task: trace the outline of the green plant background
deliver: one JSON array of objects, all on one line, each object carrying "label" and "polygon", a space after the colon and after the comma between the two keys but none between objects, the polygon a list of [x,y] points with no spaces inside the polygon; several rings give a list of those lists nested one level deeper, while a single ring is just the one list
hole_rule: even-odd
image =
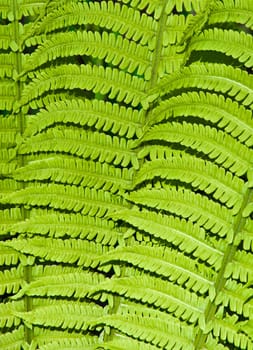
[{"label": "green plant background", "polygon": [[192,350],[253,349],[253,274],[252,255],[253,249],[252,196],[253,176],[252,164],[253,126],[252,116],[253,94],[252,68],[253,64],[253,2],[249,0],[119,0],[115,1],[41,0],[0,0],[0,265],[0,350],[68,350],[72,349],[145,350],[165,349]]}]

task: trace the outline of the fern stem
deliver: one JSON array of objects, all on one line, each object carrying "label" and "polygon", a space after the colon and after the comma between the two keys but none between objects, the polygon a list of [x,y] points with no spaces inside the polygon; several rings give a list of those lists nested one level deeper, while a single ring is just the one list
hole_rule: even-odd
[{"label": "fern stem", "polygon": [[[17,0],[12,0],[12,4],[14,19],[13,23],[14,27],[14,39],[17,49],[15,57],[16,59],[16,72],[18,77],[22,71],[22,61],[20,44],[19,31],[19,21],[17,17],[17,13],[18,7]],[[19,118],[19,127],[21,136],[24,132],[25,126],[25,118],[24,114],[20,111],[17,117]],[[32,341],[33,335],[33,331],[25,325],[24,327],[25,333],[25,340],[29,345]],[[24,279],[28,284],[31,279],[31,271],[32,267],[27,264],[24,268]],[[16,81],[17,88],[17,92],[16,101],[20,101],[23,85],[22,81],[20,79]],[[30,311],[32,308],[32,298],[28,296],[24,296],[24,306],[26,311]],[[21,211],[22,219],[25,220],[28,216],[28,211],[22,206]],[[24,160],[24,156],[21,155],[19,161],[20,167],[24,166],[25,162]],[[25,185],[22,181],[21,185],[21,189],[25,188]]]},{"label": "fern stem", "polygon": [[[230,243],[227,248],[224,255],[221,268],[217,276],[215,283],[215,290],[216,296],[221,292],[224,287],[227,280],[224,276],[225,271],[228,264],[232,261],[235,254],[237,250],[237,245]],[[253,199],[253,195],[252,190],[248,188],[247,192],[245,193],[244,200],[241,207],[234,225],[234,236],[233,240],[234,242],[237,235],[243,228],[246,222],[246,218],[243,217],[243,212],[246,207]],[[215,316],[217,309],[217,307],[214,302],[209,302],[206,309],[205,314],[205,320],[206,324],[212,320]],[[196,336],[195,343],[195,350],[199,350],[203,349],[208,334],[204,334],[200,329]]]}]

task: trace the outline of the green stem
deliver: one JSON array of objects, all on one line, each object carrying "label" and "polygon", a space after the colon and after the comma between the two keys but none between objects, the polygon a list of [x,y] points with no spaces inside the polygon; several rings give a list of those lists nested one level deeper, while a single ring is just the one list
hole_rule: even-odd
[{"label": "green stem", "polygon": [[[22,71],[22,58],[20,48],[19,25],[19,21],[17,17],[17,11],[18,7],[17,0],[12,0],[12,5],[14,17],[13,26],[14,24],[14,39],[16,46],[18,49],[16,52],[16,68],[18,77]],[[24,113],[20,112],[17,116],[19,119],[19,127],[21,136],[24,132],[25,126],[25,118]],[[24,268],[24,279],[28,284],[31,279],[31,271],[32,267],[27,264]],[[32,340],[33,336],[33,331],[25,325],[24,327],[25,331],[25,339],[28,344],[30,344]],[[25,310],[28,311],[32,310],[32,300],[29,296],[25,296],[24,301]],[[19,79],[16,83],[17,87],[17,93],[16,100],[18,101],[20,100],[23,86],[23,84]],[[21,209],[22,219],[25,220],[28,216],[28,212],[23,206]],[[23,156],[20,156],[19,163],[20,167],[24,166],[25,161]],[[21,189],[25,188],[25,185],[22,181],[21,185]]]}]

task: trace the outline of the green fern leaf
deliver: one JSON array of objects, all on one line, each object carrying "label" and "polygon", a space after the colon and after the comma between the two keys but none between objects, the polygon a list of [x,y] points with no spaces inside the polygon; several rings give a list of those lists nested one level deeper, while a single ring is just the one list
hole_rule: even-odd
[{"label": "green fern leaf", "polygon": [[214,279],[213,272],[204,267],[192,262],[190,259],[176,253],[172,250],[161,247],[153,247],[143,246],[134,246],[115,249],[114,251],[110,252],[100,259],[101,264],[115,263],[116,264],[127,263],[140,268],[148,272],[151,272],[164,278],[169,278],[170,281],[175,281],[180,285],[184,286],[188,289],[191,289],[201,294],[203,294],[209,291],[211,300],[212,298],[213,300],[215,292],[212,280]]},{"label": "green fern leaf", "polygon": [[232,22],[243,24],[248,28],[253,29],[253,22],[252,18],[253,14],[252,2],[249,0],[244,1],[238,0],[233,1],[229,0],[224,0],[221,2],[216,1],[213,8],[209,18],[208,19],[208,23],[211,24],[221,23]]},{"label": "green fern leaf", "polygon": [[[142,124],[144,120],[144,114],[142,110],[138,111],[131,108],[126,108],[117,104],[112,104],[109,102],[94,100],[85,100],[76,98],[71,100],[55,101],[52,102],[46,101],[41,102],[46,105],[46,110],[42,109],[35,117],[31,116],[29,119],[29,123],[24,133],[24,136],[29,137],[43,131],[47,128],[59,123],[67,125],[70,123],[77,126],[83,126],[94,127],[98,130],[112,133],[119,136],[124,136],[129,139],[135,136],[140,137],[142,134]],[[37,123],[39,117],[41,123]]]},{"label": "green fern leaf", "polygon": [[14,331],[2,333],[0,336],[0,345],[2,350],[20,350],[21,348],[24,344],[25,343],[24,338],[24,328],[25,327],[21,326],[19,328],[12,330]]},{"label": "green fern leaf", "polygon": [[40,215],[36,212],[33,216],[31,212],[30,218],[24,221],[19,220],[19,222],[9,227],[10,233],[14,235],[21,233],[32,235],[43,235],[54,238],[61,238],[65,237],[85,239],[106,245],[110,245],[114,246],[120,239],[122,235],[112,221],[102,219],[98,217],[86,216],[78,214],[68,214],[48,211],[48,212],[43,211]]},{"label": "green fern leaf", "polygon": [[35,180],[42,181],[49,180],[58,183],[76,185],[98,189],[103,189],[112,193],[116,193],[130,187],[132,174],[131,170],[117,168],[105,163],[101,164],[97,162],[81,160],[77,158],[61,157],[58,156],[34,161],[24,167],[20,168],[13,172],[13,176],[15,180],[24,181],[31,181]]},{"label": "green fern leaf", "polygon": [[158,179],[175,180],[188,183],[193,187],[203,191],[208,194],[211,194],[215,198],[226,204],[229,208],[234,207],[236,212],[238,212],[242,199],[242,195],[245,190],[244,185],[242,180],[228,172],[226,173],[224,169],[220,168],[214,164],[192,156],[188,154],[181,153],[179,156],[174,155],[165,159],[158,159],[147,162],[143,165],[134,178],[133,183],[134,188],[145,182]]},{"label": "green fern leaf", "polygon": [[23,275],[23,268],[24,267],[20,266],[18,268],[14,267],[7,270],[1,271],[0,272],[0,294],[3,295],[6,293],[10,294],[12,293],[16,293],[21,287],[25,285],[25,283]]},{"label": "green fern leaf", "polygon": [[[65,240],[40,237],[32,238],[23,238],[13,239],[10,241],[6,241],[6,245],[24,253],[38,257],[49,261],[67,263],[74,263],[78,266],[89,267],[97,267],[99,263],[98,256],[103,254],[108,251],[108,247],[96,244],[96,243],[76,239],[71,239]],[[10,289],[13,288],[17,291],[24,282],[21,278],[22,275],[20,269],[14,269],[10,276],[13,276],[13,283],[9,282]],[[6,275],[2,273],[4,280],[4,284],[9,274],[7,270]]]},{"label": "green fern leaf", "polygon": [[147,132],[140,141],[143,143],[149,141],[160,140],[171,144],[178,143],[184,146],[205,154],[211,160],[239,176],[243,175],[251,168],[252,158],[252,151],[248,148],[238,142],[232,137],[217,129],[209,126],[205,126],[201,124],[197,124],[173,122],[165,125],[161,124],[156,125]]},{"label": "green fern leaf", "polygon": [[229,210],[221,206],[217,203],[211,201],[207,198],[198,194],[195,194],[188,190],[178,190],[169,187],[167,188],[155,189],[151,190],[147,189],[142,189],[131,193],[128,197],[129,200],[137,204],[141,204],[145,206],[148,202],[148,206],[157,210],[163,210],[181,216],[194,222],[215,234],[221,237],[230,244],[233,238],[233,225],[234,219]]},{"label": "green fern leaf", "polygon": [[170,76],[163,79],[157,87],[150,91],[150,96],[147,98],[151,99],[158,94],[161,95],[167,94],[171,91],[183,88],[197,88],[201,90],[204,90],[226,93],[244,105],[248,106],[252,106],[253,100],[252,94],[253,90],[253,80],[251,76],[244,71],[225,64],[205,63],[197,62],[199,63],[194,63],[180,71],[175,73]]},{"label": "green fern leaf", "polygon": [[191,323],[198,321],[201,327],[203,327],[204,317],[203,312],[206,302],[204,298],[198,297],[194,294],[176,285],[172,285],[167,281],[147,276],[139,275],[141,276],[120,277],[122,278],[113,279],[109,282],[99,286],[99,291],[104,291],[110,293],[115,293],[131,300],[135,300],[149,305],[153,305],[169,313],[171,313]]},{"label": "green fern leaf", "polygon": [[[141,45],[148,45],[150,50],[153,50],[155,46],[155,31],[157,28],[157,24],[151,17],[144,14],[141,15],[141,12],[130,7],[109,1],[100,1],[102,2],[78,3],[69,3],[66,7],[57,9],[47,16],[38,29],[38,32],[44,32],[49,33],[58,29],[77,24],[94,24],[92,25],[100,26],[126,36],[127,39],[135,41],[139,40]],[[155,11],[156,6],[154,0],[153,5],[147,1],[145,2]],[[30,37],[30,41],[33,45],[37,42],[36,37],[32,39]],[[145,8],[144,4],[140,7]],[[160,4],[158,9],[161,9]]]},{"label": "green fern leaf", "polygon": [[64,329],[89,330],[87,329],[94,327],[98,319],[102,316],[105,311],[103,308],[96,305],[87,305],[84,303],[56,301],[50,305],[38,306],[31,311],[26,313],[22,312],[16,312],[16,315],[26,322],[29,326],[36,325],[46,326],[53,327],[60,327]]},{"label": "green fern leaf", "polygon": [[204,31],[196,37],[192,39],[189,46],[189,50],[193,51],[196,50],[213,50],[221,52],[227,55],[237,59],[241,62],[247,67],[252,67],[253,63],[253,51],[252,49],[253,45],[253,41],[252,36],[243,32],[237,32],[233,30],[225,30],[218,28],[210,29]]},{"label": "green fern leaf", "polygon": [[113,214],[112,217],[116,219],[124,220],[140,230],[144,231],[158,238],[173,244],[179,247],[181,251],[184,251],[192,254],[197,257],[201,257],[201,261],[206,261],[210,264],[217,270],[219,270],[223,256],[223,251],[224,247],[221,241],[215,247],[213,241],[205,240],[205,231],[197,225],[185,220],[156,213],[142,209],[142,211],[133,210],[133,209],[131,210],[123,210]]},{"label": "green fern leaf", "polygon": [[200,91],[199,93],[195,92],[191,92],[174,97],[160,104],[158,108],[153,110],[151,122],[155,124],[156,123],[169,120],[173,118],[182,117],[190,117],[196,115],[204,121],[210,121],[218,127],[225,131],[236,139],[250,147],[253,145],[253,130],[252,113],[245,108],[229,98],[226,99],[221,95],[206,93]]},{"label": "green fern leaf", "polygon": [[97,132],[87,131],[76,128],[72,128],[60,129],[56,128],[54,129],[50,129],[43,133],[33,136],[22,143],[20,145],[18,152],[21,154],[48,152],[60,152],[64,154],[69,154],[80,157],[93,160],[97,160],[102,163],[104,162],[111,163],[125,167],[132,163],[135,168],[138,168],[138,162],[135,154],[131,151],[131,147],[134,145],[132,140],[128,140],[114,136],[113,137]]},{"label": "green fern leaf", "polygon": [[71,211],[78,213],[79,212],[84,215],[103,217],[110,212],[113,212],[122,207],[123,202],[122,202],[121,198],[114,196],[109,192],[80,187],[67,185],[67,186],[55,184],[38,184],[35,186],[30,186],[5,196],[2,200],[3,203],[7,203],[11,202],[19,205],[21,204],[32,207],[35,206],[55,208],[55,209]]}]

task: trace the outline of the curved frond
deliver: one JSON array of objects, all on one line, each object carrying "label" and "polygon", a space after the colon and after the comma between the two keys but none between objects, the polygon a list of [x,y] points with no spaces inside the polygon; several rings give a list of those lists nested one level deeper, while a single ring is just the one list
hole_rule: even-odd
[{"label": "curved frond", "polygon": [[43,235],[54,238],[62,238],[66,237],[84,239],[106,245],[110,245],[114,246],[123,235],[121,234],[112,221],[106,220],[102,218],[79,214],[53,213],[49,212],[45,214],[45,213],[30,215],[30,218],[24,221],[20,221],[16,224],[10,226],[9,229],[10,233],[14,235],[18,233],[22,233],[32,235]]},{"label": "curved frond", "polygon": [[[64,349],[63,346],[67,347],[68,350],[73,349],[79,350],[84,349],[91,350],[95,350],[97,346],[99,341],[98,337],[94,334],[92,335],[75,332],[67,332],[64,330],[58,330],[47,328],[43,328],[38,326],[34,326],[34,336],[32,341],[31,346],[38,347],[42,350],[53,350],[57,348]],[[80,345],[82,348],[80,349]]]},{"label": "curved frond", "polygon": [[[75,264],[79,266],[93,267],[97,267],[99,262],[98,257],[108,251],[108,247],[100,245],[99,244],[78,239],[68,239],[68,240],[39,237],[35,237],[31,238],[22,238],[14,239],[5,242],[6,245],[15,249],[18,251],[44,259],[48,261],[67,263],[70,264],[70,263]],[[19,285],[21,283],[20,278],[18,281]],[[15,279],[15,270],[13,273]],[[16,289],[18,290],[18,286]]]},{"label": "curved frond", "polygon": [[[127,39],[140,42],[143,46],[148,44],[150,49],[154,49],[155,43],[155,32],[157,28],[157,22],[151,17],[141,13],[140,11],[124,5],[122,7],[119,3],[115,3],[112,1],[101,1],[99,2],[70,3],[65,7],[52,11],[50,15],[45,18],[38,28],[38,32],[44,32],[49,33],[58,29],[73,25],[91,24],[102,27],[125,36]],[[36,37],[29,39],[32,44],[36,43]],[[155,1],[152,6],[154,10]]]},{"label": "curved frond", "polygon": [[20,259],[20,254],[16,251],[11,248],[7,247],[0,241],[0,262],[1,266],[7,265],[5,266],[17,265]]},{"label": "curved frond", "polygon": [[42,181],[49,180],[58,183],[82,186],[83,187],[87,187],[109,191],[114,194],[130,187],[133,170],[117,168],[106,163],[101,163],[74,158],[55,156],[57,157],[53,157],[29,162],[26,166],[19,168],[13,172],[14,179],[20,181],[34,181],[32,180]]},{"label": "curved frond", "polygon": [[201,257],[202,261],[206,261],[212,265],[217,270],[220,268],[223,256],[222,245],[220,243],[218,247],[213,246],[212,241],[205,240],[205,231],[197,225],[185,220],[174,217],[171,217],[145,210],[139,211],[131,209],[133,210],[122,210],[112,215],[113,218],[125,221],[143,231],[163,240],[173,244],[179,247],[182,252],[191,253],[196,257]]},{"label": "curved frond", "polygon": [[176,189],[172,187],[156,189],[143,189],[131,192],[128,198],[131,202],[144,205],[154,209],[168,211],[196,223],[215,234],[225,239],[229,243],[231,243],[233,236],[233,225],[234,219],[230,211],[226,208],[210,200],[206,197],[196,194],[189,190],[183,189]]},{"label": "curved frond", "polygon": [[135,43],[114,34],[105,32],[102,33],[89,31],[88,32],[76,31],[77,32],[61,33],[57,33],[50,39],[41,45],[39,47],[30,57],[25,64],[23,72],[34,70],[36,69],[45,63],[55,60],[60,57],[69,57],[77,55],[82,55],[91,56],[96,58],[105,60],[106,63],[110,63],[129,73],[135,72],[139,75],[144,75],[145,79],[149,81],[151,74],[151,69],[150,65],[151,55],[147,47],[140,46]]},{"label": "curved frond", "polygon": [[0,230],[0,236],[3,235],[5,235],[8,230],[10,225],[15,224],[15,223],[20,221],[22,217],[20,208],[13,208],[9,209],[4,209],[0,211],[0,223],[1,221]]},{"label": "curved frond", "polygon": [[89,296],[94,286],[105,281],[103,275],[97,273],[87,272],[80,269],[64,267],[56,265],[45,266],[42,270],[42,274],[40,276],[36,276],[32,282],[21,289],[15,296],[15,298],[19,298],[25,295],[37,297],[54,297],[58,296],[61,297],[84,298]]},{"label": "curved frond", "polygon": [[208,50],[221,52],[236,59],[247,67],[253,67],[253,39],[251,35],[243,32],[237,32],[233,30],[226,30],[218,28],[204,30],[201,34],[191,39],[188,50],[192,51],[197,50],[202,50],[206,51]]},{"label": "curved frond", "polygon": [[[28,124],[24,134],[27,137],[37,134],[54,125],[60,123],[65,125],[70,124],[83,127],[83,126],[94,127],[98,130],[112,133],[119,136],[123,136],[127,138],[140,137],[142,133],[142,124],[144,121],[144,115],[143,110],[139,111],[135,109],[129,108],[108,102],[96,100],[81,99],[75,98],[77,99],[58,101],[53,101],[53,103],[44,102],[46,109],[42,109],[34,116],[29,117]],[[37,122],[39,117],[40,123]]]},{"label": "curved frond", "polygon": [[211,24],[224,23],[229,22],[233,22],[245,25],[248,28],[253,29],[253,9],[251,0],[241,1],[243,0],[224,0],[222,1],[216,1],[213,6],[212,11],[208,19],[208,23]]},{"label": "curved frond", "polygon": [[138,276],[122,277],[113,279],[104,283],[99,286],[99,291],[104,291],[110,293],[115,293],[131,300],[135,300],[148,305],[158,307],[162,310],[177,316],[191,323],[199,322],[200,325],[203,326],[204,318],[203,311],[207,302],[203,297],[200,297],[174,284],[173,285],[166,281],[143,275]]},{"label": "curved frond", "polygon": [[[5,303],[1,303],[0,306],[0,327],[3,328],[7,329],[7,328],[11,329],[12,327],[16,327],[20,325],[21,321],[19,318],[14,315],[15,311],[22,311],[24,308],[24,301],[22,300],[20,301],[13,301]],[[0,337],[0,346],[1,344],[1,335]]]},{"label": "curved frond", "polygon": [[84,215],[103,217],[106,214],[111,213],[122,207],[123,202],[121,198],[113,195],[109,192],[75,186],[55,184],[38,184],[34,186],[30,186],[5,196],[1,202],[27,205],[32,207],[34,206],[47,207],[62,210],[72,211],[77,213],[79,212]]},{"label": "curved frond", "polygon": [[62,329],[66,329],[87,330],[94,327],[97,321],[105,312],[103,308],[96,305],[74,302],[55,301],[50,305],[46,305],[35,307],[32,311],[26,312],[16,312],[17,316],[31,326],[33,325],[37,325],[55,327],[61,327]]},{"label": "curved frond", "polygon": [[25,140],[20,145],[18,152],[20,154],[32,154],[44,152],[47,153],[59,153],[68,154],[86,159],[97,160],[100,162],[112,163],[115,165],[120,165],[123,167],[127,167],[130,163],[136,168],[138,168],[138,162],[135,153],[130,150],[134,145],[133,140],[127,140],[122,137],[112,136],[89,130],[84,130],[77,128],[65,128],[61,129],[57,128],[53,128]]},{"label": "curved frond", "polygon": [[181,95],[173,97],[161,103],[157,109],[154,109],[151,118],[150,123],[154,124],[162,121],[173,120],[173,118],[182,117],[192,117],[196,116],[204,121],[209,121],[218,127],[224,130],[229,134],[242,143],[244,143],[249,147],[253,145],[253,126],[252,113],[244,107],[240,105],[236,102],[229,98],[225,98],[221,95],[207,93],[201,92],[192,92],[184,93]]},{"label": "curved frond", "polygon": [[[183,350],[193,350],[194,348],[191,340],[192,332],[192,328],[176,324],[175,321],[162,320],[162,321],[149,315],[145,315],[123,314],[123,315],[119,312],[118,314],[109,316],[103,319],[105,324],[133,338],[148,342],[155,345],[155,349],[175,349],[179,348]],[[138,346],[138,349],[153,350],[154,347],[142,345],[142,346],[135,342],[127,342],[126,344]],[[126,349],[121,342],[122,346],[116,347],[114,346],[118,343],[111,342],[113,343],[109,343],[112,347],[104,349],[117,350],[121,350]]]},{"label": "curved frond", "polygon": [[180,72],[176,72],[170,76],[165,78],[152,90],[150,92],[148,99],[153,99],[159,95],[161,96],[169,93],[175,90],[185,88],[185,89],[196,88],[204,90],[219,92],[227,94],[244,105],[252,107],[253,99],[253,80],[251,75],[244,71],[229,65],[213,63],[206,63],[199,62],[191,64],[189,67],[184,67]]},{"label": "curved frond", "polygon": [[39,72],[35,72],[31,73],[32,82],[24,88],[20,101],[13,107],[17,112],[20,107],[39,97],[46,92],[53,91],[60,89],[69,89],[67,90],[80,89],[90,91],[95,93],[108,94],[109,99],[115,99],[119,102],[131,103],[133,107],[137,107],[140,103],[144,108],[148,107],[144,100],[145,95],[143,91],[145,90],[145,82],[142,80],[136,77],[114,68],[98,66],[68,64],[63,65],[52,68],[46,68]]},{"label": "curved frond", "polygon": [[147,272],[151,272],[154,274],[170,280],[177,283],[201,294],[204,294],[208,291],[212,300],[214,298],[215,292],[213,283],[214,273],[204,266],[192,261],[183,255],[170,249],[163,247],[152,247],[140,245],[132,246],[128,247],[117,248],[104,256],[100,260],[102,264],[114,263],[115,264],[127,263],[140,268]]},{"label": "curved frond", "polygon": [[184,146],[205,154],[211,160],[217,164],[221,165],[229,171],[234,173],[238,176],[245,174],[250,169],[253,157],[253,153],[250,149],[236,141],[234,138],[220,130],[212,127],[199,124],[171,122],[173,123],[161,124],[155,125],[145,134],[141,140],[142,143],[149,141],[161,140],[167,143],[178,143]]},{"label": "curved frond", "polygon": [[233,207],[237,212],[242,201],[242,196],[245,190],[245,186],[242,180],[221,168],[211,162],[206,161],[188,154],[181,153],[179,156],[166,157],[166,159],[160,158],[147,162],[145,162],[133,179],[133,188],[134,188],[147,181],[152,181],[158,179],[171,180],[175,180],[188,183],[194,188],[201,190],[208,194],[212,194],[212,196],[228,206],[229,208]]},{"label": "curved frond", "polygon": [[251,336],[246,335],[243,329],[247,322],[243,321],[239,321],[238,316],[234,315],[228,317],[218,318],[213,319],[207,326],[207,329],[212,332],[212,335],[222,340],[223,341],[227,341],[227,343],[237,347],[241,349],[246,349],[250,350],[253,349],[253,344]]}]

